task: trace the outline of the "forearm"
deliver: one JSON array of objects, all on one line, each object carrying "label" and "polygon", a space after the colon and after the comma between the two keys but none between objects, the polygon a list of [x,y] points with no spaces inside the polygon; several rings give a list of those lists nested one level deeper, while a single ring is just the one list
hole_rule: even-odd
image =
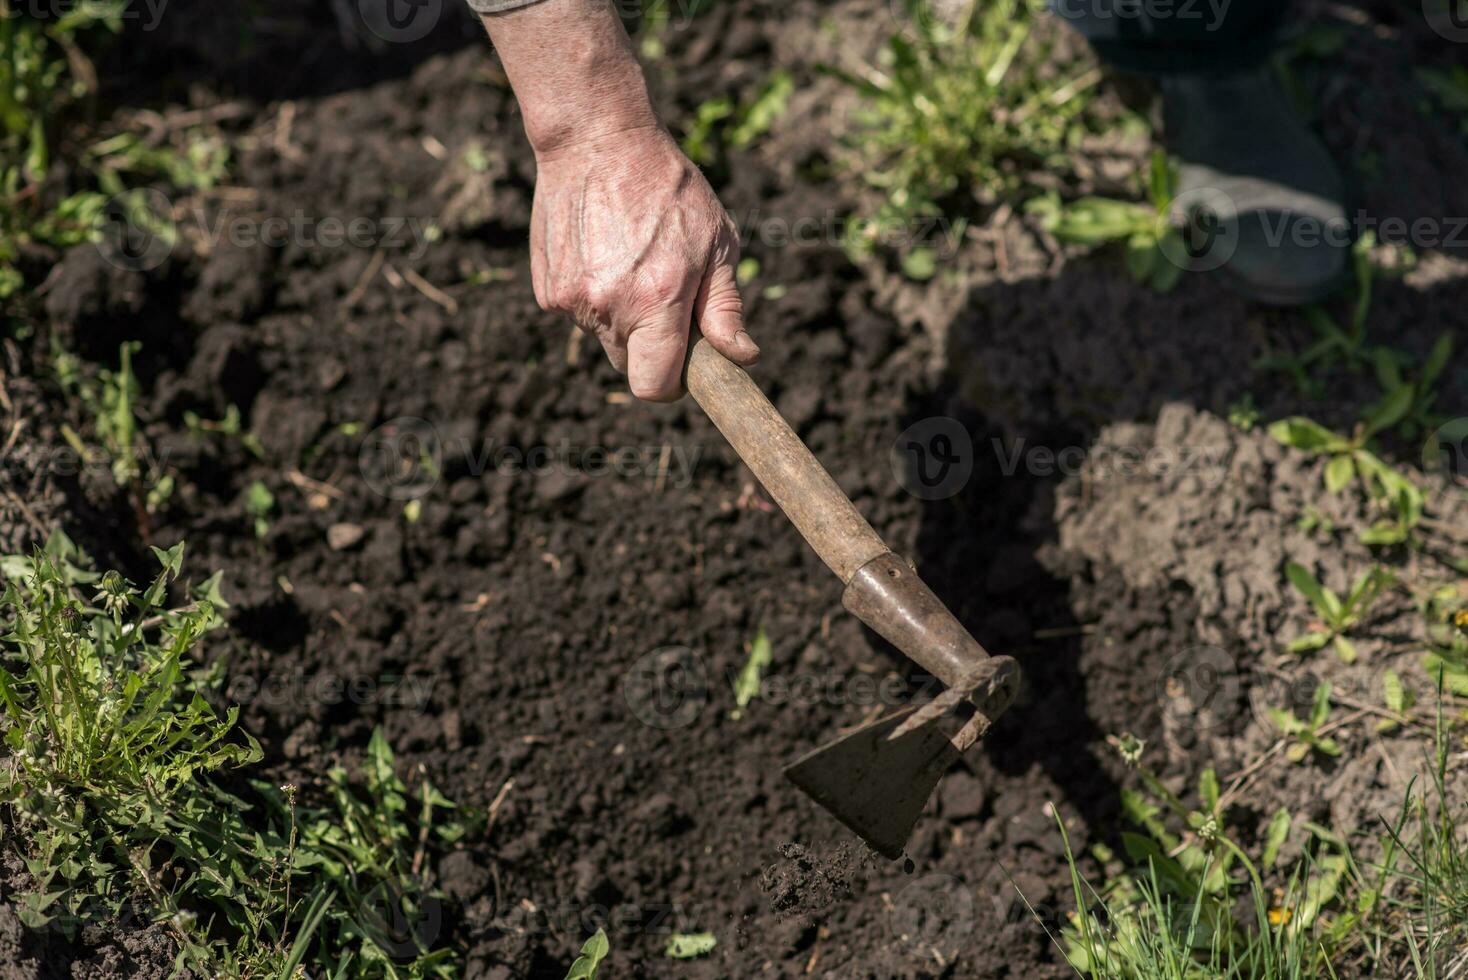
[{"label": "forearm", "polygon": [[644,76],[626,33],[609,0],[546,0],[506,12],[486,14],[483,19],[522,109],[528,139],[539,156],[553,155],[568,146],[590,143],[632,130],[661,126],[652,107]]}]

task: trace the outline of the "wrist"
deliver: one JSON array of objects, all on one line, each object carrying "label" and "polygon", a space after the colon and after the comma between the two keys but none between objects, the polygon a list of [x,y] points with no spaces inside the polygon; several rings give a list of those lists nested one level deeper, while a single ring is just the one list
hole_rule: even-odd
[{"label": "wrist", "polygon": [[572,147],[594,143],[630,131],[660,128],[641,67],[613,6],[606,0],[549,0],[502,14],[488,15],[483,18],[520,104],[526,135],[538,157],[553,156]]},{"label": "wrist", "polygon": [[600,95],[587,91],[580,97],[565,100],[553,105],[524,106],[523,111],[526,134],[537,159],[544,162],[576,150],[609,145],[620,139],[663,133],[663,126],[645,95],[641,100],[629,98],[627,93],[604,93]]}]

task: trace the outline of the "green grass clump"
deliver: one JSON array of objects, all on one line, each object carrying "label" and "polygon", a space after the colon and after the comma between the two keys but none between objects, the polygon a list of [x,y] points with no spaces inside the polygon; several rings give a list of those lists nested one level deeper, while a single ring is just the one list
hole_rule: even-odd
[{"label": "green grass clump", "polygon": [[943,20],[925,0],[906,0],[912,32],[890,36],[879,66],[859,69],[827,68],[861,94],[862,104],[851,139],[855,168],[886,195],[879,220],[903,221],[936,214],[964,215],[1002,200],[1016,201],[1033,194],[1032,174],[1064,174],[1071,170],[1071,154],[1084,132],[1090,92],[1102,76],[1095,66],[1057,62],[1054,44],[1035,30],[1034,6],[1021,0],[968,3],[954,24]]},{"label": "green grass clump", "polygon": [[1465,815],[1461,806],[1454,803],[1448,787],[1449,760],[1442,718],[1439,712],[1435,759],[1425,792],[1410,786],[1400,811],[1385,832],[1388,843],[1385,860],[1371,869],[1385,884],[1380,890],[1379,907],[1390,926],[1375,937],[1375,947],[1387,953],[1395,953],[1395,960],[1412,975],[1433,979],[1461,976],[1468,967],[1468,844],[1462,831]]},{"label": "green grass clump", "polygon": [[[1376,840],[1377,862],[1360,862],[1345,837],[1281,808],[1249,848],[1226,822],[1228,803],[1211,769],[1202,773],[1192,807],[1141,763],[1142,743],[1128,736],[1113,741],[1140,776],[1142,789],[1123,791],[1123,810],[1139,831],[1122,833],[1125,862],[1101,844],[1092,851],[1109,873],[1099,888],[1090,886],[1079,871],[1064,824],[1060,823],[1077,909],[1058,938],[1068,961],[1082,976],[1104,980],[1299,980],[1311,978],[1398,976],[1440,980],[1461,975],[1468,962],[1468,845],[1461,830],[1468,812],[1449,786],[1448,738],[1439,712],[1428,790],[1422,793],[1414,780],[1395,816],[1384,815]],[[1303,855],[1288,872],[1280,864],[1281,849],[1293,837]]]},{"label": "green grass clump", "polygon": [[359,778],[334,768],[320,787],[275,786],[250,776],[247,768],[262,758],[256,741],[236,728],[238,707],[220,713],[206,698],[210,676],[190,661],[203,637],[221,625],[218,575],[197,587],[186,605],[170,608],[166,598],[182,567],[183,545],[155,552],[163,568],[146,587],[137,588],[114,570],[101,575],[67,538],[56,534],[43,551],[2,561],[4,634],[0,639],[0,733],[10,753],[0,766],[0,810],[7,826],[4,843],[21,857],[33,884],[17,901],[23,923],[73,936],[86,924],[160,923],[177,943],[177,965],[208,977],[289,978],[308,965],[312,976],[418,978],[455,976],[453,950],[437,947],[443,921],[437,898],[425,884],[427,849],[460,839],[467,823],[441,820],[454,806],[424,780],[412,792],[395,773],[392,753],[380,732],[374,734]]},{"label": "green grass clump", "polygon": [[11,294],[24,283],[16,263],[26,247],[34,242],[65,248],[91,239],[106,200],[97,193],[75,194],[51,205],[42,200],[42,184],[53,159],[54,120],[69,106],[95,90],[96,76],[77,39],[96,29],[120,31],[124,1],[80,3],[63,16],[45,22],[13,8],[11,0],[0,0],[0,299]]},{"label": "green grass clump", "polygon": [[60,140],[81,103],[97,94],[98,73],[86,51],[110,34],[119,34],[128,5],[126,0],[91,0],[65,5],[65,13],[41,20],[12,0],[0,0],[0,299],[9,296],[26,285],[21,261],[31,252],[70,248],[99,240],[109,210],[135,228],[146,228],[172,247],[175,229],[152,209],[138,186],[152,180],[186,191],[215,186],[226,173],[230,154],[223,140],[194,126],[163,141],[123,131],[86,146],[83,139]]}]

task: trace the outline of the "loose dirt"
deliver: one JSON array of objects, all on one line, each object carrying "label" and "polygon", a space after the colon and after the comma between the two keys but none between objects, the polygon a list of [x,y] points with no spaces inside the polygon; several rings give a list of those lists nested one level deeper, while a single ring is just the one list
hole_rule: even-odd
[{"label": "loose dirt", "polygon": [[[472,32],[381,52],[335,40],[323,13],[287,8],[253,60],[232,54],[210,93],[128,76],[148,100],[240,100],[247,110],[227,128],[238,155],[230,188],[181,202],[181,244],[157,270],[120,273],[87,247],[62,257],[45,293],[45,329],[94,362],[111,362],[122,339],[140,339],[147,437],[180,478],[176,496],[148,528],[116,520],[133,509],[102,481],[68,478],[21,493],[105,560],[141,564],[144,544],[187,539],[195,577],[223,567],[232,629],[212,653],[229,659],[231,697],[275,770],[305,785],[383,726],[409,772],[424,772],[454,800],[495,813],[488,833],[440,862],[445,941],[464,949],[470,978],[560,978],[586,934],[606,924],[617,977],[1071,977],[1048,937],[1070,901],[1056,814],[1078,850],[1116,835],[1122,767],[1103,737],[1133,730],[1178,771],[1238,772],[1262,747],[1257,700],[1301,669],[1271,654],[1306,615],[1279,573],[1283,557],[1314,564],[1337,589],[1366,559],[1348,532],[1365,515],[1335,512],[1341,537],[1327,543],[1294,528],[1304,502],[1320,502],[1318,466],[1221,420],[1239,394],[1254,391],[1266,418],[1305,408],[1326,424],[1345,425],[1372,388],[1360,377],[1308,407],[1253,363],[1270,343],[1307,334],[1297,314],[1261,312],[1200,277],[1161,297],[1133,284],[1115,255],[1073,260],[1015,215],[997,225],[1016,263],[996,271],[991,238],[962,253],[953,278],[927,286],[923,316],[885,268],[852,266],[834,244],[782,248],[751,242],[762,270],[746,291],[751,328],[766,352],[754,375],[888,542],[905,552],[985,646],[1020,658],[1028,674],[1023,699],[941,789],[909,850],[912,868],[873,859],[781,778],[779,766],[909,690],[908,664],[842,612],[837,585],[692,404],[636,405],[596,347],[535,307],[524,246],[534,172],[502,74]],[[810,62],[825,4],[719,8],[674,37],[657,85],[665,106],[684,111],[716,93],[747,97],[776,65],[823,94]],[[794,154],[735,153],[720,174],[728,205],[773,216],[841,212],[851,189],[820,166],[817,98],[803,93],[773,140]],[[1419,356],[1444,328],[1468,339],[1468,278],[1452,258],[1430,253],[1411,277],[1379,284],[1372,324]],[[1294,768],[1254,779],[1244,820],[1316,797],[1332,819],[1359,826],[1398,786],[1387,764],[1356,746],[1324,795]],[[934,415],[956,419],[973,441],[973,476],[955,497],[927,503],[903,491],[887,464],[897,434]],[[0,907],[0,974],[105,976],[128,946],[106,935],[74,947],[18,934]],[[211,229],[299,216],[319,236],[327,219],[370,218],[376,238],[366,245],[246,244]],[[1198,646],[1219,650],[1238,685],[1204,717],[1168,684],[1169,663]],[[1433,129],[1381,113],[1355,88],[1326,94],[1322,114],[1339,149],[1360,111],[1385,133]],[[759,628],[774,644],[773,682],[736,719],[731,685]],[[189,20],[139,42],[199,60],[180,76],[201,77],[220,35]],[[219,419],[234,404],[264,451],[187,431],[185,413]],[[665,960],[667,935],[703,930],[720,937],[710,958]],[[1441,51],[1412,24],[1390,21],[1411,43],[1368,71],[1399,86],[1403,50]],[[1173,466],[1117,470],[1103,449],[1174,452]],[[258,540],[244,498],[259,479],[279,504]],[[1461,144],[1431,142],[1439,182],[1464,171]],[[1446,410],[1468,404],[1461,358],[1441,395]],[[271,74],[309,35],[311,71]],[[857,30],[882,4],[848,4],[831,16]],[[1347,28],[1348,50],[1379,50],[1365,28]],[[51,430],[33,427],[23,438],[54,446]],[[1400,655],[1362,645],[1364,662]]]}]

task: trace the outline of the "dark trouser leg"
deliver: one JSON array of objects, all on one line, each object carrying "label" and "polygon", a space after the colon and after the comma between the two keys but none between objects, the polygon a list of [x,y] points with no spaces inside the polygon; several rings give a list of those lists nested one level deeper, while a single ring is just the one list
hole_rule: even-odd
[{"label": "dark trouser leg", "polygon": [[1289,0],[1049,0],[1052,12],[1086,37],[1102,59],[1124,70],[1150,74],[1182,72],[1230,72],[1259,66],[1269,57],[1290,6]]},{"label": "dark trouser leg", "polygon": [[1104,60],[1123,69],[1157,76],[1163,97],[1166,144],[1179,161],[1179,192],[1173,215],[1188,229],[1189,253],[1178,262],[1199,271],[1215,271],[1246,296],[1266,303],[1292,304],[1318,301],[1337,289],[1346,276],[1352,235],[1346,219],[1344,180],[1326,148],[1294,113],[1267,64],[1289,9],[1285,0],[1050,0],[1052,11],[1085,36]]}]

